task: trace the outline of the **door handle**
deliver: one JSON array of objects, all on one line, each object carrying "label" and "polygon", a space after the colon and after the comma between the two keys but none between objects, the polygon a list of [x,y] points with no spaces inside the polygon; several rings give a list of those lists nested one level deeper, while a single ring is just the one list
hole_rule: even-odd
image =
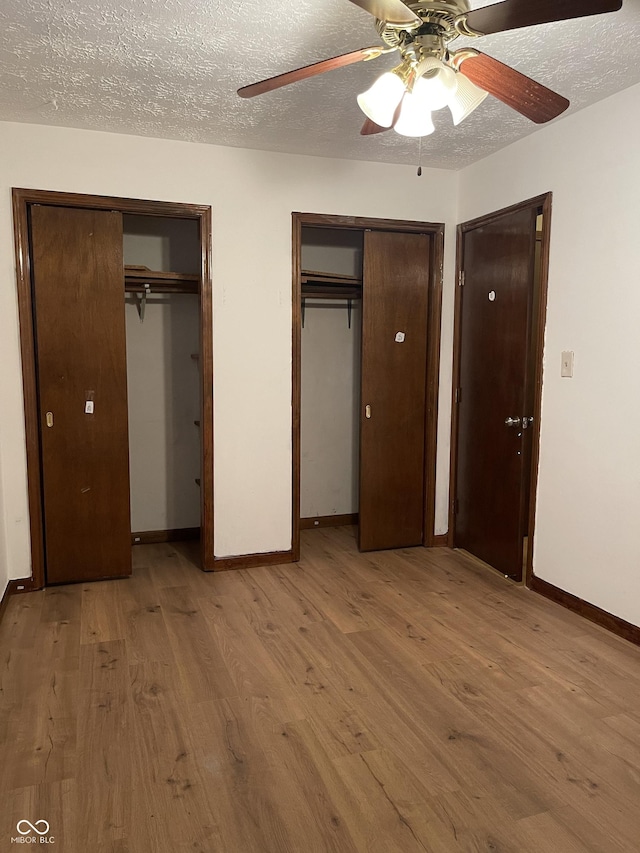
[{"label": "door handle", "polygon": [[48,411],[47,413],[46,411],[46,424],[48,428],[52,428],[54,424],[54,417],[52,412]]},{"label": "door handle", "polygon": [[519,425],[521,421],[520,417],[513,418],[511,417],[507,417],[504,422],[506,426],[513,427]]},{"label": "door handle", "polygon": [[371,417],[371,406],[367,404],[365,407],[365,418],[370,419]]}]

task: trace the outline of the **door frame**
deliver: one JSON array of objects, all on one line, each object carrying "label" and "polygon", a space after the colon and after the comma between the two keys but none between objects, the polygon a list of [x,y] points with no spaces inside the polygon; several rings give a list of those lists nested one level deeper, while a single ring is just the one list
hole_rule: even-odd
[{"label": "door frame", "polygon": [[300,432],[301,424],[301,267],[302,227],[308,227],[360,231],[371,230],[429,234],[431,242],[427,329],[426,399],[425,416],[425,486],[424,505],[425,515],[423,541],[424,547],[432,547],[437,543],[434,531],[435,519],[436,460],[442,297],[445,224],[424,222],[310,213],[292,212],[292,561],[300,560],[300,478],[301,456]]},{"label": "door frame", "polygon": [[29,212],[31,205],[42,205],[115,211],[125,214],[191,219],[198,221],[201,253],[200,322],[201,416],[201,567],[208,572],[214,569],[213,462],[213,320],[211,267],[212,251],[211,228],[211,210],[209,206],[31,189],[12,188],[15,255],[24,403],[28,498],[30,529],[32,576],[24,582],[24,591],[40,589],[46,585],[40,436],[37,387],[35,334],[31,274]]},{"label": "door frame", "polygon": [[462,263],[465,233],[493,222],[505,215],[528,209],[542,209],[543,220],[541,238],[540,271],[540,284],[537,303],[533,305],[530,322],[538,329],[532,349],[534,353],[533,408],[532,442],[530,465],[529,508],[526,531],[528,543],[524,580],[525,586],[530,586],[533,573],[533,551],[539,462],[542,398],[544,339],[546,326],[552,194],[549,192],[457,225],[457,231],[453,352],[450,457],[449,504],[449,526],[447,544],[449,548],[455,548],[457,481],[458,441],[459,412],[457,396],[460,380],[461,358]]}]

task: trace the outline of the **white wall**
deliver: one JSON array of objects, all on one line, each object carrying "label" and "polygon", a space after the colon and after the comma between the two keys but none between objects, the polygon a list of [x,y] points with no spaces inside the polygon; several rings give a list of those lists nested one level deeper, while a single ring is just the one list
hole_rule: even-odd
[{"label": "white wall", "polygon": [[[0,127],[0,355],[3,367],[0,377],[0,417],[2,485],[5,501],[6,547],[10,578],[30,574],[23,416],[10,194],[11,186],[210,204],[213,210],[214,353],[215,359],[215,553],[225,555],[289,549],[291,540],[291,212],[300,211],[446,222],[448,233],[445,268],[444,352],[450,349],[456,209],[456,178],[450,172],[426,169],[418,180],[414,167],[313,158],[33,125],[4,123]],[[446,530],[450,376],[450,359],[444,358],[442,370],[438,473],[437,532]]]},{"label": "white wall", "polygon": [[[318,516],[358,513],[360,359],[361,323],[361,301],[352,301],[351,328],[348,322],[347,300],[334,301],[306,299],[305,322],[301,335],[301,451],[300,514],[302,518]],[[338,273],[362,277],[362,232],[336,231],[331,229],[303,228],[301,259],[303,269]]]},{"label": "white wall", "polygon": [[303,270],[318,272],[332,272],[350,276],[362,277],[364,236],[362,231],[356,231],[308,227],[302,227],[301,265]]},{"label": "white wall", "polygon": [[123,249],[125,265],[142,265],[157,271],[168,271],[192,274],[200,274],[201,252],[197,220],[136,215],[123,215]]},{"label": "white wall", "polygon": [[[640,223],[640,86],[636,86],[556,123],[460,173],[460,218],[461,222],[550,190],[553,200],[539,484],[534,559],[534,574],[634,624],[640,625],[640,564],[637,533],[640,514],[640,332],[640,241],[638,234]],[[575,373],[573,379],[560,378],[560,355],[562,350],[575,350]]]}]

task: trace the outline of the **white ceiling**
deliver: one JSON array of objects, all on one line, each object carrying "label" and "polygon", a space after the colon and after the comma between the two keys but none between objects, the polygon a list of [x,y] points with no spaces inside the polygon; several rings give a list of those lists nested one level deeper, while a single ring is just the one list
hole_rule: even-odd
[{"label": "white ceiling", "polygon": [[[364,118],[354,100],[383,70],[396,64],[395,54],[341,69],[246,101],[234,94],[239,86],[354,49],[380,43],[371,16],[346,0],[238,0],[232,3],[213,0],[3,0],[0,9],[0,120],[67,126],[285,152],[409,164],[416,163],[418,143],[391,132],[364,139],[358,134]],[[640,0],[626,0],[622,12],[485,37],[476,46],[570,98],[573,112],[639,82]],[[423,165],[455,169],[482,158],[539,128],[490,97],[462,126],[453,129],[447,110],[435,114],[437,132],[423,141]],[[492,0],[471,0],[472,8],[487,5]]]}]

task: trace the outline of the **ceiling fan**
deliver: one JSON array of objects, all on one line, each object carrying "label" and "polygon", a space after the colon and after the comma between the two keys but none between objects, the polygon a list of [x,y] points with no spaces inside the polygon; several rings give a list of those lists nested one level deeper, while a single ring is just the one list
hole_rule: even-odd
[{"label": "ceiling fan", "polygon": [[473,48],[450,51],[449,46],[458,36],[476,38],[486,35],[547,23],[617,11],[622,7],[622,0],[506,0],[474,10],[470,9],[469,0],[419,0],[405,3],[400,0],[350,0],[376,18],[375,26],[384,45],[364,48],[305,66],[240,88],[237,95],[248,98],[354,63],[372,60],[385,53],[400,52],[401,63],[377,79],[370,89],[358,96],[358,104],[367,117],[360,134],[369,135],[392,129],[405,136],[420,137],[433,133],[432,111],[449,106],[455,126],[459,124],[490,94],[534,122],[541,124],[556,118],[570,106],[567,99],[503,63]]}]

